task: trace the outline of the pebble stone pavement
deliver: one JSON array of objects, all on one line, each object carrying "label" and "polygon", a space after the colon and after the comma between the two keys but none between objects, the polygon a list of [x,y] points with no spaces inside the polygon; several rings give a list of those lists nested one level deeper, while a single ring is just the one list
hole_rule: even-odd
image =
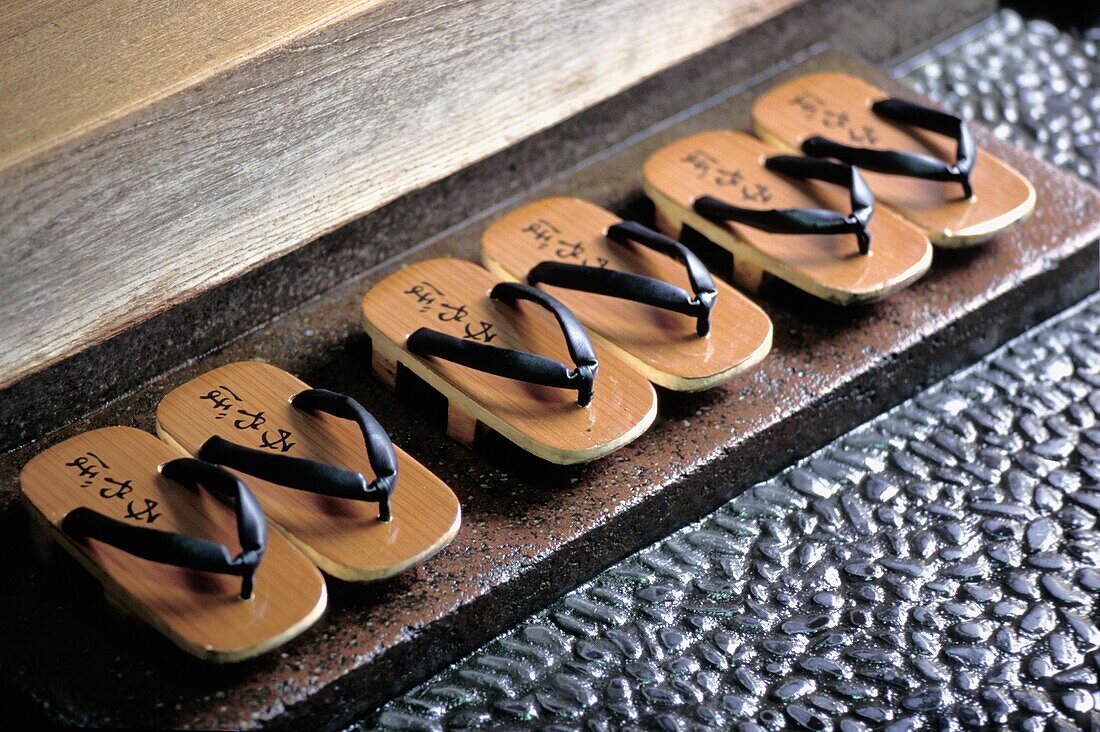
[{"label": "pebble stone pavement", "polygon": [[993,129],[997,136],[1010,141],[1100,186],[1100,47],[1100,26],[1071,35],[1042,20],[1025,21],[1014,11],[1002,11],[976,29],[978,33],[964,44],[920,66],[902,77],[913,87],[940,102],[946,108]]},{"label": "pebble stone pavement", "polygon": [[[545,730],[660,729],[951,729],[1003,726],[1026,730],[1100,728],[1100,296],[1095,296],[743,494],[701,521],[624,560],[439,675],[350,728],[355,732],[370,729],[540,728]],[[1003,10],[978,37],[905,75],[919,89],[1097,183],[1100,99],[1095,88],[1100,31],[1071,36]]]}]

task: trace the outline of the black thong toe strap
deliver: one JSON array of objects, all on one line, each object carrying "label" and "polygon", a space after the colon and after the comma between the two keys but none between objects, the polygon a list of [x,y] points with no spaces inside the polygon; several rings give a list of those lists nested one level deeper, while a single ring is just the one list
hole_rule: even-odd
[{"label": "black thong toe strap", "polygon": [[976,145],[965,121],[956,116],[902,99],[888,98],[874,103],[871,108],[874,113],[888,121],[924,129],[953,138],[956,142],[956,157],[953,164],[928,155],[918,153],[853,147],[819,136],[810,137],[802,143],[802,152],[813,157],[833,158],[864,169],[885,174],[907,176],[936,181],[957,182],[962,186],[965,198],[970,198],[973,194],[970,176],[976,157]]},{"label": "black thong toe strap", "polygon": [[292,397],[291,403],[295,408],[321,412],[356,422],[363,434],[368,459],[376,478],[369,483],[362,473],[326,463],[239,445],[218,436],[211,437],[200,448],[198,456],[203,459],[285,487],[345,499],[379,502],[379,520],[388,521],[392,518],[390,500],[397,483],[398,471],[396,454],[388,434],[368,411],[351,397],[322,389],[308,389]]},{"label": "black thong toe strap", "polygon": [[855,234],[861,255],[870,254],[870,235],[868,227],[874,211],[874,198],[869,188],[857,170],[852,166],[818,159],[786,155],[778,155],[767,159],[765,165],[769,170],[799,179],[815,179],[847,187],[850,194],[851,212],[846,214],[826,209],[801,208],[783,209],[757,209],[740,207],[711,196],[702,196],[693,201],[693,210],[706,218],[717,221],[732,221],[771,233],[786,234]]},{"label": "black thong toe strap", "polygon": [[549,261],[539,263],[528,274],[528,283],[532,285],[544,284],[629,300],[695,317],[697,335],[704,336],[710,331],[710,316],[718,294],[707,268],[689,249],[679,242],[634,222],[623,221],[612,226],[607,231],[608,238],[623,244],[634,242],[672,257],[685,265],[693,295],[679,287],[649,276],[598,267]]},{"label": "black thong toe strap", "polygon": [[490,298],[514,306],[518,300],[525,300],[538,304],[551,312],[559,323],[575,367],[571,368],[560,361],[525,351],[495,346],[453,336],[425,327],[420,328],[407,338],[406,347],[412,354],[439,358],[481,371],[508,378],[551,387],[577,390],[579,406],[587,406],[593,398],[598,362],[587,332],[568,308],[546,293],[528,285],[508,282],[496,284],[490,293]]},{"label": "black thong toe strap", "polygon": [[251,492],[241,480],[223,468],[192,458],[180,458],[164,464],[161,468],[162,476],[195,490],[200,486],[223,497],[231,499],[235,507],[238,539],[242,551],[234,557],[226,546],[203,538],[137,525],[108,517],[90,508],[80,507],[68,513],[62,521],[61,530],[75,538],[90,538],[108,544],[140,558],[199,571],[225,574],[242,577],[241,597],[247,599],[252,595],[254,574],[264,553],[266,544],[266,525],[263,511]]}]

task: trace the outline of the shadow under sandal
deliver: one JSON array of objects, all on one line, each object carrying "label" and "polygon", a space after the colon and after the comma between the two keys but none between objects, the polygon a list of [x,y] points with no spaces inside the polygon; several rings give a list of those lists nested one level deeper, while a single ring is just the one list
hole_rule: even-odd
[{"label": "shadow under sandal", "polygon": [[656,414],[656,394],[647,380],[606,349],[597,354],[583,327],[563,304],[536,288],[516,283],[501,283],[485,269],[471,262],[454,259],[436,259],[415,263],[388,276],[369,291],[363,301],[364,326],[372,341],[373,370],[385,383],[396,385],[398,363],[448,399],[447,432],[466,446],[473,446],[479,422],[539,458],[558,464],[574,464],[601,457],[636,438],[650,426]]},{"label": "shadow under sandal", "polygon": [[894,213],[874,209],[874,198],[858,172],[852,166],[780,154],[747,134],[714,129],[677,140],[649,156],[644,167],[644,188],[656,205],[658,225],[671,236],[678,237],[685,225],[734,254],[734,282],[752,291],[760,286],[766,272],[818,297],[844,306],[876,300],[898,291],[922,276],[931,264],[932,249],[926,236]]},{"label": "shadow under sandal", "polygon": [[572,310],[597,339],[655,384],[677,391],[697,391],[715,386],[758,363],[770,349],[773,329],[766,313],[727,283],[714,281],[701,261],[683,244],[634,222],[623,221],[606,210],[577,198],[544,199],[510,212],[488,227],[483,235],[481,253],[483,264],[501,279],[525,281],[541,288]]},{"label": "shadow under sandal", "polygon": [[1036,193],[1027,179],[1005,162],[977,148],[966,122],[954,115],[899,98],[889,98],[882,90],[860,79],[838,72],[820,72],[799,77],[768,90],[753,105],[753,122],[758,135],[768,143],[816,157],[835,159],[861,168],[877,199],[920,228],[939,247],[966,247],[986,242],[1024,217],[1034,208]]},{"label": "shadow under sandal", "polygon": [[395,445],[370,413],[350,397],[310,387],[292,375],[264,362],[236,362],[214,369],[171,391],[157,407],[157,432],[164,441],[200,458],[246,475],[270,522],[327,574],[347,581],[366,582],[388,578],[427,560],[452,541],[460,525],[460,506],[453,492],[431,472]]},{"label": "shadow under sandal", "polygon": [[323,578],[311,562],[280,535],[267,536],[264,513],[245,484],[226,470],[181,454],[150,434],[128,427],[107,427],[78,435],[38,453],[20,472],[20,484],[35,530],[44,540],[58,543],[100,582],[110,603],[154,628],[187,653],[212,662],[229,662],[247,659],[279,646],[311,626],[321,615],[328,601]]}]

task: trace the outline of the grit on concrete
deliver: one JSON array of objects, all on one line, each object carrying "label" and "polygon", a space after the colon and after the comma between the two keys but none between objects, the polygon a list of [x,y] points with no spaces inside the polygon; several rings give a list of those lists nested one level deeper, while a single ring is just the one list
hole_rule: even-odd
[{"label": "grit on concrete", "polygon": [[[716,513],[623,561],[353,728],[436,729],[475,726],[557,729],[658,728],[671,730],[712,727],[841,729],[942,727],[1100,728],[1100,424],[1100,296],[1092,298],[734,499]],[[1100,183],[1099,33],[1069,34],[1005,10],[952,46],[898,71],[918,89],[1086,179]]]}]

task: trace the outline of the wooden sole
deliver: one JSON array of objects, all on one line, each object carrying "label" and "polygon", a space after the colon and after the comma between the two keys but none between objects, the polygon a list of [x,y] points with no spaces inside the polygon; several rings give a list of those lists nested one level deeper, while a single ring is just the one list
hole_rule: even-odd
[{"label": "wooden sole", "polygon": [[[539,285],[571,309],[590,331],[592,336],[655,384],[676,391],[698,391],[711,388],[754,366],[770,351],[772,337],[771,321],[761,308],[726,283],[714,281],[719,293],[711,318],[711,332],[705,338],[696,335],[694,318],[635,302],[551,286]],[[610,212],[577,198],[547,198],[511,211],[488,227],[482,236],[481,263],[501,280],[526,281],[527,272],[544,260],[603,267],[645,275],[678,285],[690,291],[684,266],[668,256],[640,246],[618,244],[606,237],[607,228],[621,220]]]},{"label": "wooden sole", "polygon": [[872,238],[871,255],[860,255],[853,235],[775,235],[732,222],[715,223],[694,212],[691,206],[697,197],[708,195],[742,206],[764,208],[824,208],[847,212],[850,207],[847,189],[816,181],[792,181],[763,167],[766,158],[779,152],[744,133],[715,129],[677,140],[649,156],[644,167],[644,190],[656,205],[659,226],[670,236],[678,237],[685,224],[734,254],[735,280],[750,290],[759,286],[767,272],[817,297],[842,305],[870,302],[897,292],[923,275],[931,265],[932,249],[925,234],[889,210],[876,210],[868,229]]},{"label": "wooden sole", "polygon": [[490,272],[471,262],[454,259],[438,259],[419,262],[397,271],[377,284],[363,298],[364,327],[372,342],[372,368],[380,380],[395,387],[398,364],[415,374],[448,401],[447,434],[471,448],[481,426],[493,430],[531,454],[554,464],[577,464],[601,457],[639,437],[656,417],[656,395],[650,383],[612,353],[596,344],[599,367],[594,401],[585,409],[576,405],[576,392],[535,385],[487,374],[446,361],[415,356],[403,347],[409,335],[420,327],[430,327],[461,337],[475,334],[482,343],[487,336],[492,345],[527,350],[571,364],[562,334],[552,315],[532,303],[520,303],[516,308],[492,302],[487,294],[498,281]]},{"label": "wooden sole", "polygon": [[[774,87],[756,100],[752,113],[754,129],[764,141],[780,149],[795,151],[810,136],[821,135],[848,145],[919,153],[948,161],[955,160],[955,141],[948,137],[886,122],[872,112],[871,104],[888,96],[885,92],[857,78],[837,72],[821,72],[802,76]],[[861,171],[878,200],[922,230],[935,245],[946,248],[961,248],[985,243],[1026,216],[1035,207],[1036,193],[1030,182],[1008,164],[980,149],[971,177],[975,195],[970,199],[963,199],[961,185]]]},{"label": "wooden sole", "polygon": [[[425,467],[395,445],[399,470],[398,484],[391,498],[392,521],[379,521],[377,503],[329,497],[285,487],[242,474],[264,509],[270,524],[289,539],[325,573],[350,582],[371,582],[391,577],[424,562],[452,541],[461,523],[461,507],[453,492]],[[262,448],[266,442],[281,454],[316,460],[350,469],[373,478],[361,432],[354,423],[319,413],[308,413],[290,406],[291,397],[310,386],[273,365],[257,362],[237,362],[210,371],[168,393],[157,407],[157,433],[164,441],[192,455],[214,434],[247,447]]]},{"label": "wooden sole", "polygon": [[269,535],[265,554],[256,573],[254,593],[248,601],[239,598],[241,578],[194,571],[141,559],[94,539],[72,539],[59,526],[72,509],[83,505],[118,520],[133,520],[136,525],[208,538],[232,548],[238,546],[233,510],[205,491],[191,491],[164,478],[158,471],[159,465],[183,455],[146,432],[126,427],[109,427],[75,436],[47,449],[28,462],[19,476],[36,543],[45,549],[56,544],[78,561],[102,585],[106,601],[121,614],[148,624],[187,653],[212,663],[238,662],[269,651],[306,630],[320,618],[327,604],[327,591],[322,576],[307,558],[279,535]]}]

